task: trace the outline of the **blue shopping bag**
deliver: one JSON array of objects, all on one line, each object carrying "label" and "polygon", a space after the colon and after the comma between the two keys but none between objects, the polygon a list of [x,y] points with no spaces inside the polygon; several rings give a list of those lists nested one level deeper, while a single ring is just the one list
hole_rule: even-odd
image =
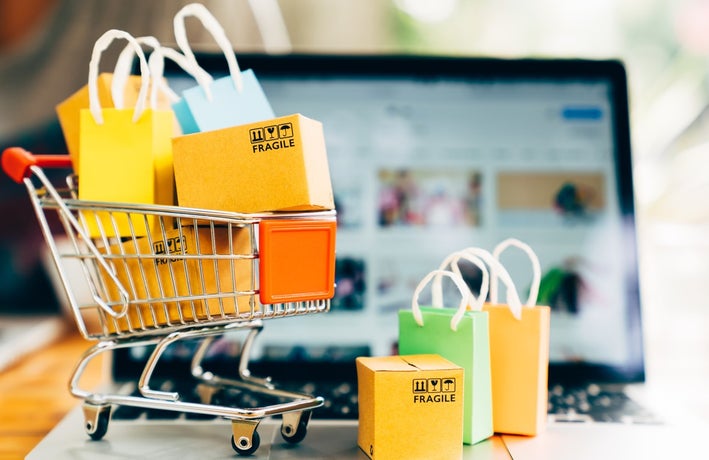
[{"label": "blue shopping bag", "polygon": [[193,16],[200,20],[204,27],[213,37],[223,52],[228,64],[229,75],[215,79],[208,83],[201,83],[182,92],[182,98],[172,106],[184,134],[208,131],[270,119],[276,116],[253,71],[249,69],[243,71],[239,68],[233,48],[222,27],[214,16],[202,4],[194,3],[185,6],[174,16],[174,29],[176,42],[182,53],[196,66],[197,61],[188,41],[185,28],[185,18]]}]

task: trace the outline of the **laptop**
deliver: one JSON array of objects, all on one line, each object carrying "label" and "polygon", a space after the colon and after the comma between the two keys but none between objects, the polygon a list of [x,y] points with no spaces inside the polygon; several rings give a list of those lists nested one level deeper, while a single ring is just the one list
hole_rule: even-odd
[{"label": "laptop", "polygon": [[[676,446],[666,434],[669,424],[619,390],[643,384],[645,376],[631,160],[626,76],[622,62],[607,60],[551,59],[507,59],[418,56],[245,55],[238,58],[242,69],[253,68],[277,115],[298,113],[323,122],[338,215],[336,291],[329,313],[267,320],[251,352],[251,374],[271,377],[278,386],[323,396],[326,403],[313,411],[306,438],[296,446],[281,440],[277,420],[265,419],[259,426],[261,444],[253,458],[367,458],[357,447],[357,386],[354,359],[358,356],[395,354],[398,310],[409,308],[415,285],[451,252],[470,246],[491,247],[510,236],[526,241],[538,254],[543,272],[542,302],[552,308],[549,380],[549,429],[535,438],[497,436],[464,450],[467,458],[636,458],[639,439],[648,453],[662,452],[659,442]],[[84,432],[81,410],[77,407],[27,458],[233,458],[228,421],[176,412],[148,411],[122,406],[116,409],[102,441],[90,441]],[[171,389],[188,382],[193,345],[184,343],[167,352],[153,376]],[[132,391],[150,350],[137,347],[115,351],[110,364],[112,382]],[[229,374],[235,367],[233,352],[241,341],[237,333],[204,362],[211,372]],[[509,254],[503,262],[522,291],[528,287],[533,273],[524,255]],[[226,73],[223,56],[199,55],[199,63],[215,77]],[[165,76],[176,91],[194,84],[183,72],[168,65]],[[473,290],[479,273],[463,270]]]}]

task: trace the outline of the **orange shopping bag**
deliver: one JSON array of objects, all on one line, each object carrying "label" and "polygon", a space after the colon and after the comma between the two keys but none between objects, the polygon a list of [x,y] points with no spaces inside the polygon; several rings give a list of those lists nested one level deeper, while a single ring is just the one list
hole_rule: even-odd
[{"label": "orange shopping bag", "polygon": [[[545,429],[547,411],[550,322],[550,308],[546,306],[535,306],[541,275],[539,260],[534,252],[527,244],[515,239],[507,239],[499,244],[486,259],[491,266],[490,291],[490,302],[482,308],[489,313],[493,411],[493,424],[495,432],[502,433],[534,436]],[[533,279],[529,297],[523,306],[509,274],[499,260],[500,254],[511,245],[526,252],[532,262]],[[498,303],[498,280],[506,284],[507,304]]]},{"label": "orange shopping bag", "polygon": [[[113,29],[103,34],[96,42],[89,66],[89,109],[80,110],[79,144],[80,154],[78,167],[79,179],[79,199],[95,201],[170,205],[174,203],[172,153],[173,115],[171,111],[145,108],[150,76],[147,61],[139,43],[128,33]],[[98,96],[98,69],[101,53],[117,38],[125,39],[133,46],[139,58],[142,79],[138,98],[134,109],[102,108]],[[145,235],[148,231],[145,220],[138,218],[130,222],[125,216],[114,215],[115,219],[109,219],[108,213],[99,213],[84,217],[85,225],[93,237],[102,234],[109,236]],[[157,91],[157,85],[153,85],[153,92]],[[148,220],[147,227],[152,224]]]}]

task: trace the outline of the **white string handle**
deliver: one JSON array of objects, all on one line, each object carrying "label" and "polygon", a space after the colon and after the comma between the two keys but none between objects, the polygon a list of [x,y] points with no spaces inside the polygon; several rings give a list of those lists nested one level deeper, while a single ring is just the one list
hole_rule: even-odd
[{"label": "white string handle", "polygon": [[[481,310],[488,294],[489,284],[489,273],[484,262],[478,257],[465,251],[457,251],[446,257],[439,267],[439,270],[445,270],[450,266],[453,272],[462,277],[459,264],[461,258],[469,261],[475,265],[481,270],[482,276],[482,280],[479,294],[477,300],[471,291],[470,295],[468,305],[473,311]],[[442,308],[442,298],[443,294],[441,280],[441,276],[437,276],[432,285],[432,303],[434,307]]]},{"label": "white string handle", "polygon": [[412,308],[414,319],[419,326],[424,326],[423,316],[418,303],[418,298],[421,292],[430,281],[436,276],[446,276],[451,278],[458,288],[461,294],[461,300],[458,308],[456,312],[453,316],[450,324],[451,330],[456,331],[461,320],[466,311],[468,300],[470,295],[470,291],[461,276],[453,272],[442,270],[434,270],[426,275],[419,283],[414,292],[412,299]]},{"label": "white string handle", "polygon": [[[535,306],[537,301],[541,280],[541,272],[540,263],[537,255],[529,245],[515,238],[509,238],[499,243],[494,249],[492,254],[495,259],[499,261],[501,253],[510,247],[516,247],[524,251],[530,259],[532,265],[533,277],[528,298],[525,304],[527,306]],[[490,292],[492,302],[496,301],[498,288],[497,281],[494,276],[491,281]]]},{"label": "white string handle", "polygon": [[267,53],[288,53],[292,52],[293,48],[281,9],[277,0],[248,0],[249,4],[261,36],[264,48]]},{"label": "white string handle", "polygon": [[92,115],[97,124],[103,124],[103,119],[98,92],[98,84],[99,64],[102,53],[109,47],[113,40],[118,39],[126,39],[133,48],[140,61],[141,80],[141,84],[136,105],[134,109],[133,122],[137,122],[145,108],[149,83],[150,79],[150,74],[147,61],[140,45],[133,36],[124,31],[114,29],[110,29],[103,34],[95,43],[89,65],[88,85],[89,95],[89,104]]},{"label": "white string handle", "polygon": [[494,298],[492,288],[493,284],[493,280],[500,279],[506,285],[506,302],[509,307],[512,314],[517,320],[521,319],[522,313],[522,304],[513,281],[508,272],[504,267],[490,252],[480,248],[475,247],[465,248],[464,251],[480,258],[490,267],[490,302],[496,305],[497,301],[496,291]]},{"label": "white string handle", "polygon": [[[117,59],[113,74],[111,92],[113,100],[114,106],[120,109],[124,109],[124,89],[129,76],[131,73],[132,62],[135,55],[135,49],[129,42],[121,52]],[[151,36],[135,37],[135,40],[142,46],[148,46],[153,49],[155,49],[161,46],[157,38]],[[152,68],[151,73],[152,76]]]},{"label": "white string handle", "polygon": [[[165,94],[171,102],[176,102],[181,97],[172,90],[162,77],[164,72],[164,64],[160,63],[166,58],[175,62],[203,88],[210,100],[211,98],[211,90],[209,86],[213,80],[212,76],[201,67],[196,61],[190,60],[185,56],[172,48],[162,46],[156,38],[151,36],[146,36],[135,38],[142,45],[148,46],[155,50],[162,50],[161,54],[155,58],[151,56],[148,60],[153,85],[157,85],[160,91]],[[122,51],[118,57],[113,76],[112,89],[114,104],[117,108],[123,108],[124,88],[131,71],[132,63],[135,53],[133,47],[129,44]],[[151,91],[151,107],[155,108],[156,104]]]},{"label": "white string handle", "polygon": [[[241,93],[243,85],[240,71],[232,45],[222,27],[216,19],[203,4],[193,3],[185,6],[176,14],[173,20],[173,26],[177,45],[185,56],[190,60],[196,62],[196,58],[189,44],[187,37],[185,25],[185,19],[190,16],[195,17],[200,20],[206,30],[211,34],[226,57],[230,75],[237,91]],[[211,94],[207,92],[206,96],[211,102]]]},{"label": "white string handle", "polygon": [[159,89],[166,94],[170,101],[174,103],[180,100],[180,96],[171,89],[162,77],[164,72],[164,59],[167,58],[178,64],[182,69],[196,80],[198,84],[204,88],[209,98],[211,98],[211,91],[208,85],[214,80],[211,76],[195,62],[189,60],[182,54],[172,48],[164,47],[157,47],[150,56],[148,62],[153,82],[151,94],[151,106],[157,107],[157,90]]}]

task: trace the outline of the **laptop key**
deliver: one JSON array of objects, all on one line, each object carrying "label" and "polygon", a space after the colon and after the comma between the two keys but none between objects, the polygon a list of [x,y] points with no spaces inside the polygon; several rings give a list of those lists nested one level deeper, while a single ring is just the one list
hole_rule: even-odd
[{"label": "laptop key", "polygon": [[609,391],[601,389],[598,385],[590,385],[586,387],[565,388],[560,385],[556,385],[549,391],[548,404],[548,412],[554,420],[564,422],[584,420],[608,423],[660,423],[660,420],[621,391]]}]

